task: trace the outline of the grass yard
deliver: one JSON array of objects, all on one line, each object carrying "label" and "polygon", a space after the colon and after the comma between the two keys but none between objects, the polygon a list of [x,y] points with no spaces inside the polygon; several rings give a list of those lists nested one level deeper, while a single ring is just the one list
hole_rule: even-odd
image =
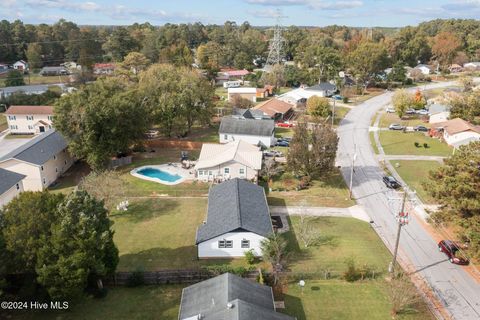
[{"label": "grass yard", "polygon": [[375,154],[379,154],[379,151],[377,145],[375,141],[374,134],[374,132],[369,132],[369,135],[370,143],[373,149]]},{"label": "grass yard", "polygon": [[[393,160],[389,162],[395,167],[397,172],[408,185],[411,189],[416,190],[417,194],[424,203],[430,204],[434,204],[435,200],[430,196],[422,185],[422,181],[423,182],[429,181],[428,176],[429,171],[434,170],[440,167],[442,165],[436,161],[423,161],[401,160]],[[398,163],[400,167],[396,167],[395,163]]]},{"label": "grass yard", "polygon": [[[420,132],[409,132],[405,133],[398,131],[380,131],[379,134],[380,142],[384,150],[386,155],[414,155],[437,156],[448,156],[452,154],[452,148],[446,144],[437,139],[432,138]],[[416,142],[420,143],[421,147],[417,147],[413,144]],[[427,143],[429,147],[424,149],[423,143]]]},{"label": "grass yard", "polygon": [[7,119],[5,115],[2,113],[0,113],[0,132],[1,132],[7,129],[8,127],[7,123]]},{"label": "grass yard", "polygon": [[202,127],[196,126],[192,128],[191,133],[183,140],[204,142],[217,143],[219,142],[219,135],[218,133],[219,123],[214,123],[210,126],[206,127]]},{"label": "grass yard", "polygon": [[24,134],[26,135],[18,134],[9,134],[5,136],[5,139],[30,139],[34,137],[34,135],[32,134]]},{"label": "grass yard", "polygon": [[91,319],[156,319],[174,320],[178,319],[178,314],[183,286],[177,285],[157,285],[155,286],[145,286],[133,288],[119,287],[109,289],[107,296],[100,299],[86,298],[70,306],[69,310],[64,312],[60,311],[56,312],[46,311],[19,313],[11,313],[11,319],[33,320],[62,319],[76,320]]},{"label": "grass yard", "polygon": [[275,136],[276,138],[285,137],[292,137],[294,132],[294,130],[293,128],[289,128],[275,127]]},{"label": "grass yard", "polygon": [[340,122],[351,109],[346,107],[341,107],[336,106],[335,109],[335,114],[334,123],[335,125],[339,125]]},{"label": "grass yard", "polygon": [[[24,77],[24,81],[25,85],[47,84],[69,83],[69,76],[42,76],[38,74],[34,74],[32,73],[29,75],[25,75]],[[5,87],[5,79],[0,79],[0,87]]]},{"label": "grass yard", "polygon": [[269,192],[266,190],[269,205],[286,206],[297,206],[303,203],[310,206],[345,207],[350,207],[356,203],[349,199],[348,190],[341,174],[338,170],[337,172],[320,180],[311,181],[311,185],[308,189],[297,191],[293,188],[299,183],[298,179],[289,176],[285,174],[279,177],[274,177],[271,188],[276,191]]},{"label": "grass yard", "polygon": [[408,118],[406,116],[404,119],[400,119],[396,113],[389,113],[383,112],[380,118],[379,127],[388,128],[390,124],[394,123],[398,123],[404,126],[410,127],[414,127],[418,125],[422,125],[430,128],[430,124],[426,123],[421,119],[417,116],[413,116]]}]

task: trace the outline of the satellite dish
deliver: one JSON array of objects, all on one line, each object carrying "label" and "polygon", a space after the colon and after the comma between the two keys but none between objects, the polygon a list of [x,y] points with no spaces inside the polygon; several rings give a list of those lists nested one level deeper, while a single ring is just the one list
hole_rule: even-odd
[{"label": "satellite dish", "polygon": [[341,71],[339,73],[339,77],[344,78],[345,76],[345,72]]}]

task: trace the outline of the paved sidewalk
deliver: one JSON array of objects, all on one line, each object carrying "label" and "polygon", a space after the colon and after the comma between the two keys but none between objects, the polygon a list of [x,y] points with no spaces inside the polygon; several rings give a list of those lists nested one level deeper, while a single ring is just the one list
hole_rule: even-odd
[{"label": "paved sidewalk", "polygon": [[355,205],[347,208],[323,207],[312,207],[290,206],[286,207],[280,206],[269,206],[271,215],[299,215],[303,213],[307,215],[314,216],[337,217],[352,217],[363,221],[370,222],[370,219],[366,213],[363,207],[359,205]]},{"label": "paved sidewalk", "polygon": [[410,155],[391,155],[379,154],[381,155],[377,155],[377,159],[380,160],[411,160],[432,161],[436,161],[442,163],[444,162],[442,161],[448,157],[438,156],[430,156]]}]

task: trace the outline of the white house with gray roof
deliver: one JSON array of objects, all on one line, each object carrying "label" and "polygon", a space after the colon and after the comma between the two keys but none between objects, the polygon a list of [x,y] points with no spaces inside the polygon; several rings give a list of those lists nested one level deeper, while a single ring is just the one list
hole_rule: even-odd
[{"label": "white house with gray roof", "polygon": [[0,158],[0,168],[26,176],[23,180],[23,187],[25,191],[40,191],[45,189],[50,185],[61,175],[68,170],[74,161],[67,151],[67,143],[63,136],[58,133],[55,129],[52,129],[31,139],[31,140],[5,155]]},{"label": "white house with gray roof", "polygon": [[219,139],[220,143],[226,143],[241,140],[254,145],[264,145],[265,147],[269,147],[275,144],[274,129],[275,131],[274,121],[270,119],[264,119],[260,120],[258,119],[246,118],[242,116],[226,116],[222,118],[219,130]]},{"label": "white house with gray roof", "polygon": [[450,107],[446,105],[440,104],[433,104],[428,107],[429,117],[429,123],[438,123],[447,121],[450,117]]},{"label": "white house with gray roof", "polygon": [[295,320],[295,318],[281,313],[276,312],[273,296],[272,288],[229,273],[225,273],[216,277],[197,283],[183,289],[178,319],[181,320],[250,320],[260,319],[265,320]]},{"label": "white house with gray roof", "polygon": [[25,175],[20,174],[7,170],[0,168],[0,209],[7,204],[20,193],[24,191],[22,181],[25,177]]},{"label": "white house with gray roof", "polygon": [[264,189],[259,186],[238,178],[221,183],[210,188],[208,199],[207,217],[205,222],[198,227],[196,237],[199,258],[222,258],[243,257],[245,252],[251,250],[257,256],[261,256],[260,242],[273,233],[273,229]]}]

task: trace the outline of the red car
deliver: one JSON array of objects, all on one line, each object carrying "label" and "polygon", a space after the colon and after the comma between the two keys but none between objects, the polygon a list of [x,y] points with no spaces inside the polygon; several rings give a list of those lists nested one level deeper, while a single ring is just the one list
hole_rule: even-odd
[{"label": "red car", "polygon": [[463,265],[467,265],[469,264],[469,260],[465,258],[461,257],[457,257],[456,254],[460,249],[458,245],[454,242],[450,240],[443,240],[438,243],[438,245],[439,251],[445,253],[449,259],[450,262],[454,264]]},{"label": "red car", "polygon": [[279,122],[276,124],[277,126],[278,127],[290,128],[294,126],[292,123],[284,122]]}]

